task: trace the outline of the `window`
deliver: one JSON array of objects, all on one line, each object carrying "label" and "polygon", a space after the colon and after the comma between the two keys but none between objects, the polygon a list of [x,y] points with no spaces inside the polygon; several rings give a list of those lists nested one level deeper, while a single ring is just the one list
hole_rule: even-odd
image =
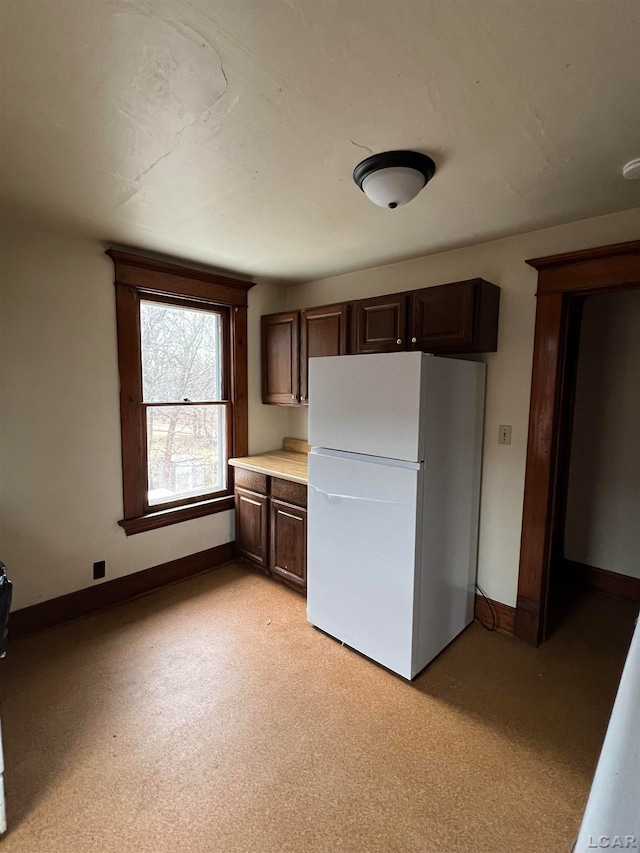
[{"label": "window", "polygon": [[250,283],[112,250],[107,251],[116,266],[116,296],[120,382],[124,518],[120,522],[128,535],[234,507],[228,457],[247,454],[246,298]]},{"label": "window", "polygon": [[196,308],[165,302],[140,300],[142,402],[146,424],[147,476],[147,507],[197,500],[223,493],[227,488],[226,435],[230,404],[223,379],[224,338],[228,338],[228,313],[220,310]]}]

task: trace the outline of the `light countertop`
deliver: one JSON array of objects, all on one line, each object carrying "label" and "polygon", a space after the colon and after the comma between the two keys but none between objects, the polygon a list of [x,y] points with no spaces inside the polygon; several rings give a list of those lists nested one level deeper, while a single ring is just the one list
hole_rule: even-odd
[{"label": "light countertop", "polygon": [[[228,461],[230,465],[306,485],[308,481],[308,452],[301,452],[302,447],[308,448],[305,442],[291,439],[285,439],[284,448],[245,457],[233,458]],[[300,449],[289,449],[294,447]]]}]

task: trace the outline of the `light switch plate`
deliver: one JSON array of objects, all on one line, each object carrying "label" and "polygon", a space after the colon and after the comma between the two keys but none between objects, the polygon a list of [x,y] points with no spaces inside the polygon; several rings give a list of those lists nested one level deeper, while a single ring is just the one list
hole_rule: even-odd
[{"label": "light switch plate", "polygon": [[512,429],[511,425],[499,425],[499,435],[498,442],[499,444],[510,445],[511,443],[511,433]]}]

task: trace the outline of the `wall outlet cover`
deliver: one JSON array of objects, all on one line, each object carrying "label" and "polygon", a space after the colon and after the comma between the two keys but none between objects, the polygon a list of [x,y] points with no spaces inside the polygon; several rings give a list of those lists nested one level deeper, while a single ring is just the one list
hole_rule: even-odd
[{"label": "wall outlet cover", "polygon": [[511,445],[511,433],[512,429],[511,425],[499,425],[499,436],[498,443],[500,444]]}]

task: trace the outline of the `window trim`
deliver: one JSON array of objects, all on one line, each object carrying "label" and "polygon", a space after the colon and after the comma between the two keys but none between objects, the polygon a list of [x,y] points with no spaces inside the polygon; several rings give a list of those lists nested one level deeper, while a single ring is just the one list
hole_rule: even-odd
[{"label": "window trim", "polygon": [[222,496],[159,509],[147,507],[146,456],[145,428],[142,422],[142,376],[139,303],[141,299],[168,299],[176,304],[181,300],[188,304],[229,309],[230,363],[228,367],[229,392],[232,414],[228,424],[228,458],[248,455],[247,304],[247,293],[254,283],[110,248],[106,252],[115,265],[116,314],[120,396],[123,497],[123,518],[118,523],[130,535],[203,516],[233,509],[233,468],[228,465],[226,493]]}]

